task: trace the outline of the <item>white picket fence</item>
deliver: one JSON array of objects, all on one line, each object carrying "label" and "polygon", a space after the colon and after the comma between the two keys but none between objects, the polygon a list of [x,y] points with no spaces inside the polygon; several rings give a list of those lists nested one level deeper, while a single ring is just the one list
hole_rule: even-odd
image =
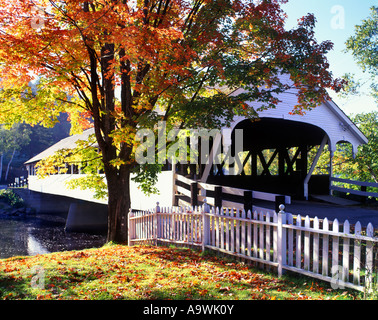
[{"label": "white picket fence", "polygon": [[253,261],[268,268],[276,267],[279,277],[287,270],[330,282],[333,288],[339,288],[348,287],[362,291],[366,289],[371,290],[373,283],[377,284],[377,264],[378,238],[374,237],[374,229],[370,222],[364,232],[359,221],[353,228],[346,220],[342,225],[335,219],[331,224],[327,219],[321,220],[316,217],[312,219],[284,212],[284,205],[279,213],[261,212],[253,212],[235,209],[223,208],[215,210],[208,210],[203,207],[191,209],[179,207],[156,209],[149,211],[129,212],[129,245],[150,241],[192,245],[202,247],[202,250],[209,249]]}]

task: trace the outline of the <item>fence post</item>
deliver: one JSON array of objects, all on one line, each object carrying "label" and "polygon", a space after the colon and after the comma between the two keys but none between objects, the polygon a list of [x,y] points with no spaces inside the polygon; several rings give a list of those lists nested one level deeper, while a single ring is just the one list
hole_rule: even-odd
[{"label": "fence post", "polygon": [[196,182],[192,182],[190,186],[191,194],[191,204],[192,208],[196,206],[198,206],[198,183]]},{"label": "fence post", "polygon": [[280,210],[280,205],[286,205],[285,198],[285,196],[279,195],[281,196],[276,196],[275,199],[275,211],[278,213]]},{"label": "fence post", "polygon": [[252,191],[244,191],[243,200],[244,204],[244,208],[245,212],[248,212],[250,210],[252,213],[253,204]]},{"label": "fence post", "polygon": [[220,186],[216,186],[214,189],[214,207],[220,209],[222,206],[222,187]]},{"label": "fence post", "polygon": [[204,204],[200,209],[202,214],[202,222],[203,226],[202,231],[202,252],[204,252],[207,244],[209,243],[210,222],[210,217],[206,214],[210,212],[209,207],[206,202],[206,199],[204,199],[205,203]]},{"label": "fence post", "polygon": [[[362,203],[366,203],[367,199],[367,196],[361,196],[361,201]],[[367,192],[367,187],[365,186],[361,186],[361,191],[363,192]]]},{"label": "fence post", "polygon": [[284,272],[283,268],[286,264],[286,230],[283,226],[286,222],[286,214],[284,211],[285,207],[282,203],[279,207],[278,217],[277,222],[277,251],[278,272],[278,276],[281,277],[282,276]]}]

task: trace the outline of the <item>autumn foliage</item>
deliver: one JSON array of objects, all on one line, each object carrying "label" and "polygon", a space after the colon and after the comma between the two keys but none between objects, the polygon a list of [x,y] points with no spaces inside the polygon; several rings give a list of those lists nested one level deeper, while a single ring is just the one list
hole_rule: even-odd
[{"label": "autumn foliage", "polygon": [[[318,43],[314,36],[315,17],[310,14],[300,19],[297,28],[285,30],[285,15],[280,6],[286,0],[140,0],[136,1],[80,0],[11,0],[0,2],[0,74],[2,90],[0,94],[0,122],[10,125],[16,122],[40,123],[47,126],[54,125],[60,112],[70,113],[74,132],[92,123],[101,154],[108,187],[109,209],[109,240],[125,241],[127,232],[122,226],[130,206],[129,185],[130,172],[138,166],[134,157],[136,143],[133,138],[138,127],[152,127],[160,120],[168,121],[171,126],[186,127],[203,126],[209,128],[230,123],[235,115],[255,118],[256,110],[246,106],[245,101],[252,100],[260,101],[263,108],[275,107],[278,102],[277,94],[293,88],[298,96],[298,103],[293,109],[293,113],[299,113],[315,107],[327,97],[327,88],[339,90],[342,83],[332,77],[325,55],[332,47],[331,42]],[[289,74],[291,83],[281,82],[280,74]],[[230,94],[236,88],[246,89],[237,97]],[[29,85],[31,81],[36,81],[37,89],[33,91]],[[92,118],[88,123],[84,116]]]}]

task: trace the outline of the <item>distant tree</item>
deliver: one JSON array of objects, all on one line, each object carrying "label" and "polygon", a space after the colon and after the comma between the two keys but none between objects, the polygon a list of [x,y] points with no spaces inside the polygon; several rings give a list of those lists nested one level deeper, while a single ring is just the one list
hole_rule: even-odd
[{"label": "distant tree", "polygon": [[[351,52],[353,56],[364,72],[370,75],[371,85],[371,94],[378,101],[378,6],[374,6],[370,8],[371,14],[367,19],[363,20],[361,25],[355,25],[355,34],[346,41],[346,47],[347,51]],[[347,91],[356,93],[361,85],[361,81],[353,79],[351,74],[346,75],[346,80],[349,80],[350,84],[347,88]]]},{"label": "distant tree", "polygon": [[[378,111],[366,113],[361,113],[350,117],[368,139],[368,143],[359,147],[358,151],[354,159],[352,155],[352,148],[350,144],[342,144],[338,145],[334,158],[334,174],[349,179],[353,179],[370,182],[378,182]],[[370,94],[375,98],[378,104],[378,6],[372,6],[370,10],[370,16],[359,25],[355,25],[355,34],[346,41],[346,51],[351,52],[363,72],[367,73],[370,77],[371,86]],[[354,94],[361,94],[362,80],[355,78],[352,74],[348,74],[344,77],[348,83],[345,87],[345,92],[341,95],[346,98]]]},{"label": "distant tree", "polygon": [[358,114],[351,118],[354,122],[369,140],[367,144],[360,146],[354,159],[352,155],[352,148],[350,144],[344,144],[338,145],[338,149],[334,157],[334,174],[349,179],[353,179],[361,181],[374,182],[378,182],[378,111]]},{"label": "distant tree", "polygon": [[10,130],[4,129],[3,126],[0,126],[0,180],[1,182],[3,171],[3,160],[6,159],[8,160],[7,167],[5,172],[4,181],[7,181],[10,167],[11,164],[17,151],[19,151],[23,146],[27,145],[30,141],[30,130],[19,124],[15,124]]}]

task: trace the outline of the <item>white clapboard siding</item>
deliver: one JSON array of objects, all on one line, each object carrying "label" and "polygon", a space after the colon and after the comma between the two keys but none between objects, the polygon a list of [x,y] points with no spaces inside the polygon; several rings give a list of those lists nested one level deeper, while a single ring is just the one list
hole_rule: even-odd
[{"label": "white clapboard siding", "polygon": [[359,290],[370,290],[376,276],[373,269],[376,264],[374,251],[377,247],[378,239],[374,237],[373,225],[369,223],[366,229],[366,236],[362,236],[361,222],[357,222],[353,228],[347,220],[342,224],[336,219],[330,224],[327,218],[321,221],[316,217],[312,220],[308,215],[303,219],[301,215],[294,216],[281,210],[278,214],[266,210],[247,212],[243,210],[226,208],[218,208],[204,211],[204,207],[194,208],[171,207],[147,211],[129,212],[129,244],[147,241],[157,241],[201,246],[203,250],[209,249],[252,261],[267,268],[276,267],[280,276],[286,270],[328,281],[337,286],[345,286]]}]

